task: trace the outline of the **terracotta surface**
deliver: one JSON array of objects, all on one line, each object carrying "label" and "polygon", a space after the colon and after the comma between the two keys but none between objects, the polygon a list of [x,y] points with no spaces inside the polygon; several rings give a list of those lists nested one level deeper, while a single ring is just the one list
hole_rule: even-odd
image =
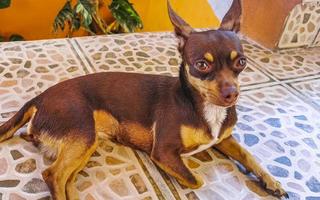
[{"label": "terracotta surface", "polygon": [[243,21],[242,28],[241,32],[251,38],[269,48],[274,48],[279,40],[285,25],[285,20],[289,13],[297,4],[301,3],[301,0],[271,0],[267,1],[255,0],[243,0]]}]

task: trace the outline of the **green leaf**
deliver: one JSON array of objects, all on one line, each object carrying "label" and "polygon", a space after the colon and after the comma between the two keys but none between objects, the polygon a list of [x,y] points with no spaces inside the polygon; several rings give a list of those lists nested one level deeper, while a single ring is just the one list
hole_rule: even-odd
[{"label": "green leaf", "polygon": [[100,31],[104,33],[117,32],[121,31],[128,32],[132,32],[138,28],[142,28],[142,24],[141,20],[139,16],[130,3],[126,0],[113,0],[109,7],[117,22],[111,26],[107,26],[104,20],[100,17],[99,8],[100,3],[101,5],[101,0],[78,0],[73,8],[71,4],[71,0],[67,0],[67,1],[63,8],[59,12],[54,21],[53,26],[55,32],[59,29],[64,30],[66,21],[69,25],[69,34],[76,30],[77,30],[81,27],[90,33],[93,34]]},{"label": "green leaf", "polygon": [[80,29],[81,24],[80,23],[80,19],[77,17],[73,18],[73,20],[71,26],[71,31],[78,30]]},{"label": "green leaf", "polygon": [[143,25],[139,15],[138,14],[133,7],[131,3],[128,2],[128,0],[113,0],[111,4],[109,6],[109,10],[110,8],[112,14],[120,25],[124,30],[126,32],[132,32],[139,28],[139,29],[143,28]]},{"label": "green leaf", "polygon": [[4,37],[2,36],[0,36],[0,42],[3,42],[4,41]]},{"label": "green leaf", "polygon": [[0,9],[6,8],[10,6],[11,2],[11,0],[0,0]]},{"label": "green leaf", "polygon": [[23,36],[16,34],[14,34],[10,36],[9,41],[23,41],[24,40]]},{"label": "green leaf", "polygon": [[55,19],[53,24],[53,28],[55,32],[60,28],[62,30],[64,30],[65,26],[65,22],[71,23],[72,25],[74,17],[74,13],[71,6],[71,2],[69,1],[67,1],[65,5],[63,7],[59,12]]},{"label": "green leaf", "polygon": [[90,25],[91,25],[93,21],[92,16],[93,15],[96,13],[96,5],[89,0],[78,0],[78,1],[75,7],[75,11],[76,13],[79,17],[80,21],[80,25],[86,30],[91,33],[94,34],[94,29],[93,31]]}]

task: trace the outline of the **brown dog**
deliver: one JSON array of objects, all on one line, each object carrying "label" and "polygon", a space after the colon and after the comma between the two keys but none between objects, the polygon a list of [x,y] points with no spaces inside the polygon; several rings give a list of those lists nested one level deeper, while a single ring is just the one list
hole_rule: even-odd
[{"label": "brown dog", "polygon": [[213,146],[228,156],[240,162],[260,179],[271,193],[277,196],[287,195],[279,183],[272,178],[254,159],[249,152],[242,148],[231,135],[232,129],[237,120],[235,105],[239,95],[238,75],[246,67],[246,58],[239,40],[235,32],[239,31],[241,9],[239,0],[235,0],[231,8],[223,20],[219,30],[196,32],[168,6],[169,16],[175,28],[176,35],[180,39],[179,50],[183,59],[181,64],[179,78],[162,76],[122,73],[98,73],[80,77],[57,84],[25,104],[20,111],[7,122],[0,127],[0,142],[13,136],[17,130],[29,121],[28,132],[23,137],[37,145],[52,156],[56,158],[54,163],[42,173],[44,179],[50,189],[53,200],[78,199],[74,186],[74,181],[77,174],[85,165],[97,146],[98,133],[102,133],[113,141],[141,150],[149,154],[152,160],[163,170],[174,177],[182,184],[191,188],[199,188],[203,183],[201,178],[191,173],[182,160],[181,156],[188,156]]}]

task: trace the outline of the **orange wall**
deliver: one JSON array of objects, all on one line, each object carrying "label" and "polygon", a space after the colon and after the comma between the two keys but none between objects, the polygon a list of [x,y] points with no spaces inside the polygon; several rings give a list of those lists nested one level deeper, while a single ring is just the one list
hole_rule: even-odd
[{"label": "orange wall", "polygon": [[[20,34],[28,40],[64,37],[67,33],[62,33],[54,34],[52,31],[52,26],[54,19],[58,12],[63,6],[67,0],[52,0],[48,1],[42,0],[12,0],[11,6],[6,9],[0,9],[0,35],[8,36],[14,33]],[[188,22],[195,27],[213,27],[218,26],[219,22],[208,3],[207,0],[171,0],[172,7]],[[141,31],[156,31],[173,30],[167,15],[166,0],[131,0],[141,17],[144,24],[144,29]],[[86,35],[86,32],[81,31],[75,35]],[[111,16],[107,12],[106,16]]]},{"label": "orange wall", "polygon": [[42,0],[12,0],[9,8],[4,9],[0,9],[0,23],[1,25],[0,34],[7,36],[13,33],[20,34],[27,39],[37,39],[57,37],[64,35],[61,33],[57,35],[52,34],[52,26],[55,16],[58,12],[60,8],[64,5],[65,0],[53,0],[48,1]]}]

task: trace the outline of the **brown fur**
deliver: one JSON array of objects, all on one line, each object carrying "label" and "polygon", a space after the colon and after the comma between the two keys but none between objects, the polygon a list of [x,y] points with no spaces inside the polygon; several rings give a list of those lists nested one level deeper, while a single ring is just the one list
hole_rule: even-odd
[{"label": "brown fur", "polygon": [[[53,200],[78,199],[73,183],[77,174],[85,165],[96,148],[98,133],[102,133],[110,139],[114,141],[146,152],[159,167],[176,178],[182,184],[191,188],[199,188],[203,183],[200,177],[188,170],[180,155],[197,148],[203,144],[211,144],[213,134],[218,134],[217,148],[229,156],[240,161],[266,183],[268,189],[276,195],[280,196],[285,195],[284,191],[253,159],[248,152],[242,149],[231,137],[231,131],[236,122],[236,114],[235,105],[239,91],[238,76],[245,66],[239,66],[239,58],[244,59],[243,50],[239,40],[233,31],[237,31],[239,27],[239,10],[240,5],[239,0],[235,0],[222,25],[220,30],[213,30],[202,32],[196,32],[168,6],[169,15],[174,26],[176,34],[179,39],[179,50],[182,55],[183,61],[181,65],[179,78],[162,76],[111,72],[92,74],[65,81],[50,88],[30,101],[11,119],[0,127],[0,141],[10,138],[18,128],[30,120],[28,132],[24,137],[44,149],[56,159],[52,165],[42,173],[44,179],[50,189]],[[227,115],[222,124],[219,133],[213,133],[204,113],[206,103],[222,106],[227,109]],[[238,52],[236,57],[229,55],[234,51]]]}]

